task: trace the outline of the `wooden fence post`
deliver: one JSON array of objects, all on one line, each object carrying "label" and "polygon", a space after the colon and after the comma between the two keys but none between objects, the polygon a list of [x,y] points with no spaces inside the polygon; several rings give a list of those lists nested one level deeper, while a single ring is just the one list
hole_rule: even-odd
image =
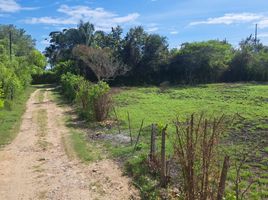
[{"label": "wooden fence post", "polygon": [[130,118],[129,112],[127,112],[128,117],[129,131],[131,143],[132,146],[133,144],[132,133],[131,129]]},{"label": "wooden fence post", "polygon": [[166,134],[167,124],[164,129],[163,127],[162,134],[161,151],[161,177],[160,184],[162,187],[166,187],[167,186],[166,173],[167,172],[166,169]]},{"label": "wooden fence post", "polygon": [[151,135],[151,144],[150,155],[150,159],[151,161],[155,160],[156,150],[156,124],[152,124]]},{"label": "wooden fence post", "polygon": [[218,189],[217,200],[222,200],[223,198],[224,193],[225,189],[226,180],[227,178],[227,174],[229,166],[229,156],[225,156],[223,166],[221,173],[220,181],[219,184]]}]

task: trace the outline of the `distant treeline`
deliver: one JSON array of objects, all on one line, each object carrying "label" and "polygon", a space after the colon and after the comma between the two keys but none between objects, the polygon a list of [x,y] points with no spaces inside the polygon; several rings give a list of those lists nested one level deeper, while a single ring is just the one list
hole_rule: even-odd
[{"label": "distant treeline", "polygon": [[159,35],[146,33],[142,27],[131,28],[123,37],[123,30],[119,26],[111,29],[111,32],[107,33],[103,31],[95,31],[94,26],[88,22],[86,23],[81,22],[77,28],[72,28],[50,33],[50,44],[44,52],[47,57],[53,72],[57,74],[58,78],[63,74],[67,72],[81,75],[92,81],[104,80],[114,84],[134,85],[145,84],[159,84],[167,81],[173,84],[191,84],[221,82],[250,81],[268,81],[268,47],[263,45],[262,43],[251,36],[241,41],[238,48],[234,48],[228,41],[212,40],[202,42],[184,43],[177,49],[169,49],[168,46],[167,38]]}]

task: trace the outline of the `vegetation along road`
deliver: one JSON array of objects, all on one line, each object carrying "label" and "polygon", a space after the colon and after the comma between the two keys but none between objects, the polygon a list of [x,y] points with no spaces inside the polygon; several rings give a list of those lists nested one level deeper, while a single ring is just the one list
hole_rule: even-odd
[{"label": "vegetation along road", "polygon": [[116,163],[110,160],[104,160],[86,165],[78,161],[78,159],[68,157],[65,151],[67,143],[63,142],[68,134],[68,130],[63,123],[63,116],[67,109],[57,105],[51,96],[51,89],[37,89],[31,96],[27,103],[27,108],[23,118],[19,133],[15,140],[0,152],[0,193],[1,199],[17,200],[20,199],[101,199],[128,199],[137,195],[137,192],[130,186],[128,177],[122,176],[122,173]]}]

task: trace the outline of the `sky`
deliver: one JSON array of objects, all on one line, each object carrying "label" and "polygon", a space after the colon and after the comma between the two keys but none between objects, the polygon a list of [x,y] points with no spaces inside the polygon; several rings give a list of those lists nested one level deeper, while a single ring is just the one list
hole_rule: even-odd
[{"label": "sky", "polygon": [[160,34],[166,37],[172,49],[178,47],[185,42],[203,41],[211,39],[225,39],[236,47],[242,39],[254,33],[255,24],[258,24],[258,37],[264,44],[268,45],[268,0],[165,0],[64,0],[0,0],[0,24],[13,24],[20,28],[22,28],[35,39],[37,48],[42,51],[49,45],[47,39],[50,32],[62,30],[66,28],[76,27],[80,20],[88,21],[94,24],[97,30],[109,31],[112,26],[120,25],[124,30],[125,34],[130,27],[142,25],[147,32]]}]

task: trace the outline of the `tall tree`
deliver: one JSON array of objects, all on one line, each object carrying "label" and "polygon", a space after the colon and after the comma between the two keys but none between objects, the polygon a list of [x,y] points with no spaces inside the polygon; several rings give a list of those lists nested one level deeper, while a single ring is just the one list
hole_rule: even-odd
[{"label": "tall tree", "polygon": [[89,68],[93,71],[98,81],[104,80],[107,81],[113,79],[117,76],[125,72],[124,64],[123,66],[112,54],[111,50],[108,48],[100,49],[102,48],[96,48],[90,47],[83,45],[78,45],[73,49],[73,53],[76,57],[84,62],[87,66]]}]

